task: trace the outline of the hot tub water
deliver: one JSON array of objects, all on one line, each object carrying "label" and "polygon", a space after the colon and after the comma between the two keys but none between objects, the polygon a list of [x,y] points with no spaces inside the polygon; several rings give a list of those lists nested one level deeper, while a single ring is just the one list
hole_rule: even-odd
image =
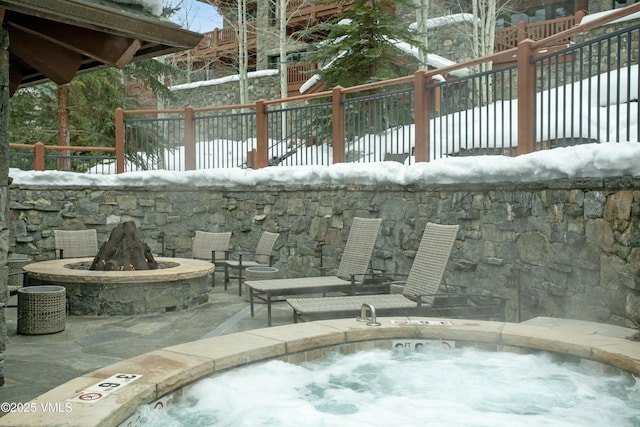
[{"label": "hot tub water", "polygon": [[524,355],[505,352],[489,352],[470,347],[448,349],[427,345],[421,351],[391,350],[364,351],[349,355],[334,354],[327,358],[298,365],[275,361],[246,366],[198,382],[178,402],[160,410],[144,407],[139,410],[144,425],[157,426],[457,426],[463,427],[574,426],[640,426],[640,388],[632,376],[596,374],[590,369],[545,353]]}]

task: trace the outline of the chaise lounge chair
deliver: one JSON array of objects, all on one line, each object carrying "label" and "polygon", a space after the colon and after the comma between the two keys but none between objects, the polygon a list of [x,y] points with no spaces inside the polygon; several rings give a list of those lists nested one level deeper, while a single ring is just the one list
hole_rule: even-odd
[{"label": "chaise lounge chair", "polygon": [[345,296],[317,298],[301,298],[287,299],[287,303],[293,308],[294,321],[348,317],[357,315],[364,304],[370,304],[378,315],[409,315],[439,317],[504,320],[505,298],[483,295],[471,295],[457,290],[453,293],[450,286],[444,286],[445,293],[438,293],[442,279],[458,230],[459,225],[440,225],[428,222],[411,269],[404,286],[391,285],[391,294]]},{"label": "chaise lounge chair", "polygon": [[362,286],[366,277],[374,247],[382,220],[355,217],[353,221],[338,269],[335,276],[329,276],[249,281],[245,282],[249,290],[249,300],[251,308],[251,315],[254,316],[254,300],[259,299],[267,304],[268,325],[271,326],[271,305],[273,296],[278,296],[321,293],[331,292],[356,293],[360,291],[372,291]]}]

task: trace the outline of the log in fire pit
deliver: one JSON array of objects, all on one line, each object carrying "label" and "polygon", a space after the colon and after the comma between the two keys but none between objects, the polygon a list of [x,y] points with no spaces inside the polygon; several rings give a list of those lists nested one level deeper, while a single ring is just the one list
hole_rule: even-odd
[{"label": "log in fire pit", "polygon": [[112,231],[109,238],[100,248],[89,269],[99,271],[119,271],[150,270],[157,269],[158,265],[153,256],[150,248],[144,241],[142,234],[137,228],[135,222],[128,221],[116,226]]}]

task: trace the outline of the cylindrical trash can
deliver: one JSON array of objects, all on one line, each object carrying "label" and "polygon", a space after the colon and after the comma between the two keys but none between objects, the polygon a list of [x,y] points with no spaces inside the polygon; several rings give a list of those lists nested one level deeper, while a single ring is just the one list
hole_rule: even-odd
[{"label": "cylindrical trash can", "polygon": [[21,334],[33,335],[44,334],[49,334],[59,332],[65,330],[66,312],[66,291],[64,287],[53,285],[43,285],[41,286],[24,287],[18,290],[17,325],[17,332]]},{"label": "cylindrical trash can", "polygon": [[[244,269],[244,282],[250,281],[267,280],[275,279],[279,278],[279,272],[278,268],[266,266],[252,266]],[[247,286],[243,284],[243,290],[245,301],[249,302],[249,290]],[[254,303],[261,302],[258,300],[254,300]]]}]

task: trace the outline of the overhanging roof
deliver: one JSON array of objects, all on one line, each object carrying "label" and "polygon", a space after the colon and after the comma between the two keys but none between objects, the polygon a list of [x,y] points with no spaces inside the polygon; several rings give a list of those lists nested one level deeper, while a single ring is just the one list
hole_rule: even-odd
[{"label": "overhanging roof", "polygon": [[108,0],[0,0],[0,18],[9,35],[10,73],[11,94],[21,87],[50,80],[58,84],[69,83],[77,73],[107,66],[122,68],[132,60],[153,57],[193,49],[204,35],[186,30],[168,21],[155,17],[141,7],[116,3]]}]

